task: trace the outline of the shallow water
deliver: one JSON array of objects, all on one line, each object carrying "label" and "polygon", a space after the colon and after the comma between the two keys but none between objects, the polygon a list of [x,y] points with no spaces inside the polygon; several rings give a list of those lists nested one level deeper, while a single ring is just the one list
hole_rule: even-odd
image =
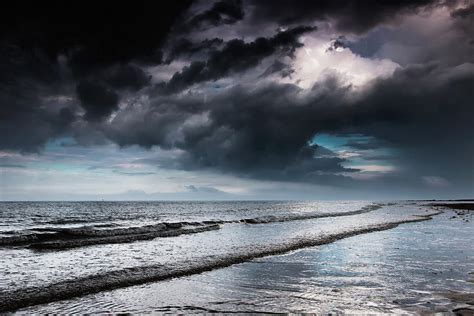
[{"label": "shallow water", "polygon": [[[98,293],[71,300],[36,306],[23,310],[29,312],[131,312],[154,311],[166,312],[183,311],[277,311],[307,312],[350,311],[393,312],[424,308],[430,310],[452,307],[446,298],[433,299],[435,294],[447,290],[474,291],[466,280],[470,271],[474,271],[473,258],[469,251],[474,237],[472,221],[451,220],[447,214],[435,216],[433,220],[402,225],[392,230],[371,233],[348,238],[327,245],[299,250],[284,255],[265,257],[229,267],[182,278]],[[220,230],[182,236],[119,244],[96,245],[60,251],[34,251],[26,247],[2,247],[0,261],[2,269],[1,287],[3,292],[35,286],[41,287],[72,279],[71,286],[80,284],[82,278],[92,275],[98,275],[102,281],[110,277],[110,271],[115,271],[114,278],[131,277],[127,268],[136,268],[141,273],[155,273],[158,266],[180,268],[198,262],[212,262],[221,256],[253,253],[275,249],[289,243],[386,223],[409,219],[415,214],[428,214],[429,207],[404,203],[399,203],[356,215],[256,224],[234,223],[222,224]],[[212,213],[204,218],[229,220],[275,215],[302,214],[312,212],[350,212],[366,206],[368,202],[332,202],[325,208],[317,203],[269,202],[243,202],[226,202],[214,207]],[[158,221],[202,220],[203,204],[199,203],[197,214],[170,216],[153,215]],[[18,227],[25,230],[25,223],[18,223]],[[257,206],[252,212],[251,205]]]}]

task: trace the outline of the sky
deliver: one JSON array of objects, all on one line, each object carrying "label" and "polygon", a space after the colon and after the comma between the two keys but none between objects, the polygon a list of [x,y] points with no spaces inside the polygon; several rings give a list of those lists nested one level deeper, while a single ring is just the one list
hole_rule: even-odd
[{"label": "sky", "polygon": [[191,200],[290,199],[294,200],[385,199],[453,199],[474,197],[474,1],[450,0],[377,1],[335,0],[306,1],[302,0],[135,1],[125,4],[91,1],[47,1],[15,1],[2,7],[0,36],[0,200]]}]

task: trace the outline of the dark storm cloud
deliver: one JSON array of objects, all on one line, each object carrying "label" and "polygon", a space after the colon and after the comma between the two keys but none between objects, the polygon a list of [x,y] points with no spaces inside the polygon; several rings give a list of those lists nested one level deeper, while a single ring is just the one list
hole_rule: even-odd
[{"label": "dark storm cloud", "polygon": [[211,80],[216,80],[228,75],[246,70],[258,65],[263,59],[279,51],[291,56],[297,48],[303,46],[297,39],[302,35],[316,29],[314,27],[301,26],[280,32],[270,38],[261,37],[252,42],[248,43],[242,40],[236,39],[227,42],[221,50],[211,53],[208,61],[196,61],[185,67],[179,72],[174,74],[168,83],[157,86],[161,92],[170,93],[178,92],[194,84]]},{"label": "dark storm cloud", "polygon": [[30,94],[26,95],[24,90],[13,89],[9,91],[0,90],[0,148],[22,151],[39,151],[46,142],[51,139],[62,135],[66,132],[69,126],[74,120],[74,115],[68,108],[54,109],[49,110],[44,107],[44,101],[32,94],[36,90],[30,91]]},{"label": "dark storm cloud", "polygon": [[[189,6],[190,2],[177,0],[166,4],[138,1],[125,5],[117,5],[106,2],[79,1],[73,2],[49,1],[15,1],[2,4],[0,35],[0,149],[11,149],[23,151],[38,151],[49,139],[70,133],[76,133],[72,125],[76,121],[79,108],[74,98],[77,84],[82,81],[93,81],[97,87],[77,86],[88,119],[97,119],[105,116],[116,108],[116,92],[110,89],[127,90],[137,90],[148,84],[149,77],[139,68],[128,65],[132,62],[139,64],[155,64],[161,62],[161,47],[173,24]],[[82,134],[86,131],[76,131]]]},{"label": "dark storm cloud", "polygon": [[68,127],[75,119],[73,112],[69,107],[69,102],[61,102],[55,99],[47,100],[46,96],[57,92],[57,87],[63,78],[62,72],[58,64],[53,63],[45,56],[39,52],[26,51],[17,46],[8,43],[0,42],[0,149],[9,149],[21,151],[39,151],[45,142],[66,132]]},{"label": "dark storm cloud", "polygon": [[232,24],[243,19],[245,14],[243,9],[241,0],[224,0],[215,2],[211,8],[192,17],[185,27],[186,29],[190,29],[192,30],[210,27],[213,26],[218,26],[224,24]]},{"label": "dark storm cloud", "polygon": [[474,183],[474,140],[471,136],[474,123],[474,110],[472,106],[474,97],[472,90],[474,83],[474,68],[472,64],[463,64],[451,69],[437,68],[431,65],[410,67],[406,69],[397,71],[392,78],[379,81],[363,99],[357,103],[358,109],[352,116],[352,123],[359,132],[370,135],[387,142],[394,148],[400,151],[398,158],[401,164],[408,170],[414,174],[436,174],[448,178],[452,178],[469,187]]},{"label": "dark storm cloud", "polygon": [[252,20],[258,23],[262,21],[288,25],[314,22],[324,20],[333,20],[336,26],[340,31],[356,33],[362,33],[381,23],[389,21],[400,14],[414,13],[425,6],[438,4],[441,1],[435,0],[385,1],[371,0],[364,1],[352,0],[326,0],[314,1],[298,0],[294,1],[278,0],[264,0],[260,1],[249,1],[248,3],[252,10]]},{"label": "dark storm cloud", "polygon": [[[320,121],[319,112],[332,112],[329,107],[336,106],[345,89],[328,84],[327,89],[333,91],[334,95],[315,95],[309,100],[299,100],[300,89],[292,85],[269,85],[249,92],[247,87],[238,86],[224,94],[208,102],[195,100],[193,107],[187,107],[181,99],[165,98],[139,115],[132,116],[131,113],[119,113],[112,122],[107,135],[122,146],[137,144],[147,147],[155,145],[165,148],[177,148],[183,150],[184,154],[181,158],[181,168],[192,169],[207,168],[229,172],[247,177],[280,180],[316,181],[316,179],[327,181],[340,177],[336,173],[356,171],[342,166],[344,160],[317,145],[307,143],[318,129],[324,129],[325,123]],[[197,113],[208,113],[200,123],[188,124],[196,120]]]},{"label": "dark storm cloud", "polygon": [[[464,62],[474,62],[474,45],[470,44],[474,38],[474,25],[471,18],[465,18],[457,16],[456,11],[464,12],[469,9],[456,9],[449,7],[437,11],[437,13],[428,13],[433,15],[428,22],[417,25],[412,22],[403,23],[396,27],[379,27],[361,36],[354,37],[346,42],[346,46],[354,53],[367,58],[389,59],[403,66],[434,62],[434,61],[452,66]],[[455,1],[449,3],[455,4]]]},{"label": "dark storm cloud", "polygon": [[110,85],[116,89],[123,90],[123,89],[128,90],[136,91],[146,86],[150,83],[151,76],[146,74],[141,68],[135,66],[129,65],[120,65],[111,70],[110,73],[106,74],[104,80]]},{"label": "dark storm cloud", "polygon": [[102,85],[97,83],[87,81],[83,81],[77,85],[77,91],[78,97],[81,102],[82,106],[86,111],[85,118],[90,121],[98,121],[103,119],[109,116],[113,111],[117,109],[118,105],[118,95],[114,92]]},{"label": "dark storm cloud", "polygon": [[[238,86],[206,102],[195,100],[193,107],[184,105],[182,99],[157,99],[158,103],[131,119],[124,113],[119,113],[111,124],[108,134],[110,138],[123,146],[137,144],[147,147],[155,145],[165,148],[178,148],[184,152],[180,159],[181,168],[188,169],[208,168],[232,173],[251,178],[331,183],[342,185],[352,183],[351,179],[344,176],[357,170],[343,167],[345,160],[310,142],[315,134],[321,133],[354,134],[370,136],[375,139],[369,146],[374,149],[376,141],[397,151],[396,161],[407,181],[418,181],[422,175],[438,174],[465,184],[472,182],[474,175],[466,170],[473,170],[474,144],[469,135],[474,122],[472,87],[474,83],[474,68],[466,64],[455,69],[441,68],[434,65],[424,65],[398,70],[391,78],[380,80],[358,98],[351,98],[350,88],[340,85],[336,79],[317,84],[309,94],[302,94],[301,89],[293,85],[269,84],[253,89],[247,86]],[[207,113],[201,124],[191,124],[199,113]],[[391,181],[398,182],[403,181],[401,177],[391,177]]]},{"label": "dark storm cloud", "polygon": [[149,85],[151,80],[151,76],[147,75],[142,69],[133,65],[127,65],[121,64],[112,66],[98,70],[81,78],[76,86],[76,93],[82,107],[86,111],[85,120],[96,122],[106,119],[114,111],[118,109],[118,104],[120,100],[120,93],[136,93],[141,89]]},{"label": "dark storm cloud", "polygon": [[200,42],[196,43],[184,38],[181,38],[174,43],[167,55],[166,63],[168,64],[174,60],[180,57],[188,57],[200,53],[207,53],[216,51],[224,42],[221,38],[206,39]]},{"label": "dark storm cloud", "polygon": [[[256,179],[309,182],[343,186],[355,183],[351,176],[362,173],[339,154],[313,142],[315,134],[366,135],[371,141],[349,141],[343,149],[369,150],[381,148],[393,150],[396,154],[390,160],[398,169],[398,175],[385,175],[382,182],[400,185],[416,184],[424,177],[429,180],[439,177],[460,185],[472,185],[474,152],[471,128],[474,124],[473,98],[474,72],[470,51],[463,45],[451,45],[472,39],[472,7],[450,7],[451,17],[458,27],[449,41],[442,35],[437,41],[414,41],[421,51],[418,66],[406,63],[391,76],[377,79],[356,93],[353,89],[334,78],[314,78],[314,88],[302,89],[295,84],[280,84],[277,77],[292,78],[292,56],[302,45],[298,38],[316,28],[304,26],[327,21],[339,31],[356,34],[361,46],[366,35],[371,46],[363,53],[355,48],[359,42],[349,43],[342,36],[332,41],[329,50],[349,49],[366,57],[373,57],[389,38],[404,48],[406,43],[388,35],[388,30],[367,32],[398,17],[442,4],[441,1],[418,0],[414,1],[298,1],[216,1],[206,8],[188,13],[189,1],[174,1],[166,5],[142,1],[124,6],[103,3],[19,2],[5,6],[0,34],[0,149],[37,152],[49,140],[63,136],[72,136],[79,142],[94,144],[111,141],[121,146],[138,145],[147,148],[157,147],[178,151],[170,160],[157,162],[161,167],[195,170],[206,169]],[[223,89],[208,89],[203,83],[225,78],[232,82]],[[239,74],[253,74],[259,81],[241,82]],[[169,80],[151,87],[158,78],[165,78],[170,68],[174,73]],[[272,36],[267,33],[279,26],[288,26]],[[443,49],[435,50],[431,43],[444,42]],[[367,159],[389,159],[376,153]],[[427,62],[440,56],[439,64]],[[188,65],[178,71],[174,68],[184,63]],[[221,35],[221,27],[228,32]]]},{"label": "dark storm cloud", "polygon": [[159,49],[166,37],[173,23],[187,8],[191,2],[177,0],[165,4],[156,2],[144,1],[135,1],[126,5],[113,5],[109,2],[83,1],[68,2],[54,1],[31,2],[27,1],[14,1],[4,5],[2,9],[2,28],[0,35],[2,39],[12,42],[26,49],[43,49],[53,61],[59,54],[67,54],[75,72],[84,73],[97,67],[107,66],[117,63],[124,63],[134,60],[156,63],[160,61],[160,54]]}]

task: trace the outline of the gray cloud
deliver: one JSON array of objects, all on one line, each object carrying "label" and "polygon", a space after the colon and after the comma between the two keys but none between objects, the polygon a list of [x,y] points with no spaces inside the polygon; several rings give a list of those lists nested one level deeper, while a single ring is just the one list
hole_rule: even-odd
[{"label": "gray cloud", "polygon": [[220,38],[206,39],[200,42],[195,43],[185,38],[181,38],[173,43],[167,55],[166,63],[168,64],[174,60],[178,58],[183,56],[188,57],[199,54],[213,52],[217,50],[222,45],[224,41]]},{"label": "gray cloud", "polygon": [[194,84],[210,80],[215,80],[234,73],[244,71],[258,65],[263,59],[270,56],[280,50],[284,53],[291,56],[296,48],[303,46],[298,40],[299,36],[315,30],[315,27],[300,26],[281,32],[270,38],[257,38],[254,42],[247,43],[242,40],[235,39],[227,42],[221,50],[211,53],[208,61],[194,61],[189,66],[185,67],[179,72],[175,73],[169,81],[158,86],[158,93],[171,93],[178,92]]},{"label": "gray cloud", "polygon": [[190,20],[183,28],[192,30],[218,26],[224,24],[232,24],[243,19],[245,14],[243,9],[241,0],[222,0],[214,3],[211,8],[195,15]]},{"label": "gray cloud", "polygon": [[287,25],[329,20],[334,22],[336,28],[343,32],[361,33],[365,32],[378,25],[391,20],[402,14],[416,13],[419,10],[427,6],[440,4],[440,1],[434,0],[394,1],[384,1],[370,0],[366,1],[348,0],[328,0],[312,1],[298,0],[294,1],[278,0],[264,0],[248,3],[253,8],[251,19],[257,23],[264,21]]},{"label": "gray cloud", "polygon": [[283,78],[287,77],[291,77],[291,75],[294,71],[291,67],[291,66],[282,62],[278,60],[277,60],[271,64],[260,76],[261,77],[265,77],[274,74],[278,74]]}]

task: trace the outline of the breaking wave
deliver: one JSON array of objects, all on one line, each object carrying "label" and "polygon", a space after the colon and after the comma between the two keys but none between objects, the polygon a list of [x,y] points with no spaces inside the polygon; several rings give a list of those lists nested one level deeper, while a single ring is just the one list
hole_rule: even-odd
[{"label": "breaking wave", "polygon": [[136,241],[153,239],[159,237],[173,237],[185,234],[191,234],[220,229],[219,225],[215,223],[160,223],[160,224],[137,227],[120,228],[112,229],[98,229],[94,226],[88,226],[77,228],[51,228],[37,229],[38,233],[0,237],[0,245],[5,246],[16,246],[25,245],[34,249],[65,249],[91,245],[102,244],[123,243]]},{"label": "breaking wave", "polygon": [[357,215],[374,211],[381,208],[383,206],[380,204],[373,204],[364,207],[358,210],[345,212],[323,213],[294,214],[275,216],[266,216],[254,218],[247,218],[240,221],[250,224],[258,224],[279,222],[283,222],[301,220],[316,219],[320,218],[335,217]]}]

